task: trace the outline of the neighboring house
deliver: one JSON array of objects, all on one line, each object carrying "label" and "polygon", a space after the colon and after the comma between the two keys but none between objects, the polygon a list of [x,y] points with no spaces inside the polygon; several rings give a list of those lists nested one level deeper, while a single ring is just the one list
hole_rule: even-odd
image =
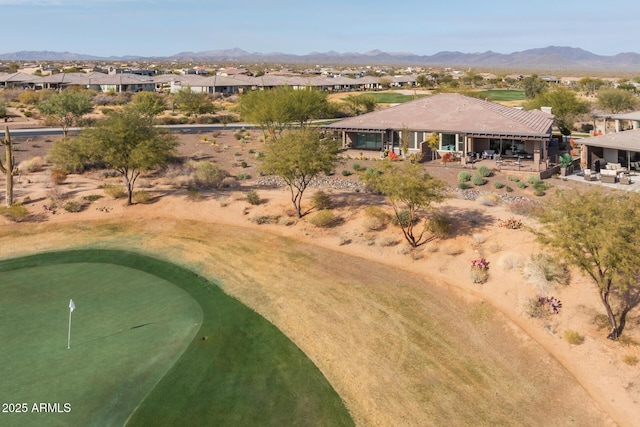
[{"label": "neighboring house", "polygon": [[612,133],[607,135],[581,139],[580,142],[582,144],[581,157],[582,166],[594,170],[593,166],[598,159],[603,167],[605,163],[619,163],[623,167],[633,170],[640,170],[640,129],[634,128],[635,129],[622,132]]},{"label": "neighboring house", "polygon": [[41,77],[28,74],[18,72],[16,73],[4,74],[0,74],[0,88],[34,88]]},{"label": "neighboring house", "polygon": [[393,107],[350,118],[325,126],[324,129],[341,133],[344,147],[361,150],[390,150],[398,153],[401,134],[404,129],[409,132],[409,152],[427,154],[431,152],[426,142],[432,134],[437,134],[439,138],[438,154],[449,150],[465,164],[467,156],[477,157],[488,151],[506,158],[519,156],[531,160],[533,164],[532,170],[538,172],[546,169],[548,156],[548,145],[552,135],[553,115],[537,110],[526,111],[454,93],[443,93],[422,98]]},{"label": "neighboring house", "polygon": [[599,114],[594,116],[594,136],[603,135],[634,129],[638,129],[640,126],[640,111],[636,111],[634,112],[616,114]]}]

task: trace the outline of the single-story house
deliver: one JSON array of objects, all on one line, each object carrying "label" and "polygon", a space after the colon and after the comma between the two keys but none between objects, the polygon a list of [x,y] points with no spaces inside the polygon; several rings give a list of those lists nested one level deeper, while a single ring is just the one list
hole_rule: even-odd
[{"label": "single-story house", "polygon": [[618,132],[640,128],[640,111],[635,111],[633,112],[615,114],[599,114],[594,116],[594,135],[605,135],[614,132]]},{"label": "single-story house", "polygon": [[633,170],[640,170],[640,129],[627,130],[629,131],[613,133],[601,136],[581,139],[580,143],[582,146],[581,161],[582,166],[588,169],[594,169],[593,166],[598,159],[602,165],[609,163],[619,163],[623,167]]},{"label": "single-story house", "polygon": [[437,134],[439,138],[438,154],[449,151],[463,163],[472,157],[476,158],[483,155],[531,159],[533,172],[546,170],[548,157],[548,146],[552,136],[553,115],[537,110],[526,111],[455,93],[440,93],[385,109],[345,119],[322,128],[342,134],[343,147],[361,150],[389,150],[399,153],[400,139],[403,131],[407,131],[409,136],[409,152],[427,154],[432,153],[427,142],[431,134]]}]

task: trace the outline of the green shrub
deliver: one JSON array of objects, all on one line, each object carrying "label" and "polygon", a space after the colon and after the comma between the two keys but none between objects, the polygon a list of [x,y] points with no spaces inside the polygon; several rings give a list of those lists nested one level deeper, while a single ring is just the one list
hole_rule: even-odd
[{"label": "green shrub", "polygon": [[152,198],[150,193],[144,190],[138,190],[140,191],[135,191],[132,196],[132,201],[135,203],[145,204],[150,202],[151,198]]},{"label": "green shrub", "polygon": [[470,188],[471,188],[471,184],[470,184],[467,182],[462,182],[458,184],[458,188],[462,190],[466,190]]},{"label": "green shrub", "polygon": [[527,188],[527,186],[525,182],[523,181],[518,181],[517,184],[518,188],[523,189]]},{"label": "green shrub", "polygon": [[364,215],[367,217],[373,217],[381,219],[384,221],[388,221],[390,216],[390,215],[381,208],[378,206],[368,206],[364,211]]},{"label": "green shrub", "polygon": [[540,183],[541,181],[538,177],[532,176],[527,179],[527,181],[528,183],[534,185]]},{"label": "green shrub", "polygon": [[347,176],[353,175],[352,174],[352,172],[348,170],[344,169],[346,170],[342,170],[342,175],[346,177]]},{"label": "green shrub", "polygon": [[509,175],[508,180],[514,182],[518,182],[521,180],[516,176],[510,176]]},{"label": "green shrub", "polygon": [[502,182],[496,181],[493,185],[495,189],[500,189],[504,187],[504,184]]},{"label": "green shrub", "polygon": [[313,194],[312,199],[312,204],[313,208],[320,210],[325,210],[330,209],[331,205],[331,200],[330,196],[323,191],[318,191]]},{"label": "green shrub", "polygon": [[491,174],[491,170],[486,166],[480,166],[477,171],[477,173],[483,177],[489,177]]},{"label": "green shrub", "polygon": [[108,184],[103,187],[103,191],[108,195],[114,198],[114,199],[118,199],[123,198],[128,196],[128,193],[125,187],[120,185],[116,185]]},{"label": "green shrub", "polygon": [[241,163],[241,167],[243,168],[247,168],[248,166],[247,162],[246,161],[242,161]]},{"label": "green shrub", "polygon": [[568,267],[551,256],[551,255],[541,253],[532,255],[523,268],[522,273],[526,280],[535,286],[539,293],[546,294],[557,285],[566,286],[569,282],[570,276]]},{"label": "green shrub", "polygon": [[481,186],[486,184],[487,182],[481,174],[477,173],[473,175],[471,179],[472,183],[476,186]]},{"label": "green shrub", "polygon": [[459,184],[460,183],[465,183],[471,180],[471,175],[469,172],[465,171],[461,171],[457,176]]},{"label": "green shrub", "polygon": [[333,226],[336,222],[336,218],[332,210],[320,210],[310,217],[309,222],[314,226],[322,228],[329,227]]},{"label": "green shrub", "polygon": [[358,163],[354,163],[352,167],[354,171],[358,171],[362,170],[362,166]]},{"label": "green shrub", "polygon": [[513,192],[513,188],[510,186],[506,186],[505,188],[506,192]]},{"label": "green shrub", "polygon": [[89,202],[97,201],[98,200],[104,197],[101,195],[96,194],[93,194],[89,195],[83,196],[83,199]]},{"label": "green shrub", "polygon": [[584,337],[583,337],[576,331],[568,329],[564,331],[564,338],[569,344],[576,345],[582,344],[584,341]]},{"label": "green shrub", "polygon": [[250,179],[250,175],[247,173],[242,172],[237,175],[237,179],[240,180],[245,180]]},{"label": "green shrub", "polygon": [[247,201],[252,205],[258,205],[262,202],[258,194],[255,190],[250,190],[247,194]]},{"label": "green shrub", "polygon": [[402,210],[397,212],[397,214],[392,216],[391,220],[392,224],[396,226],[400,226],[404,228],[408,226],[410,222],[410,214],[409,210]]},{"label": "green shrub", "polygon": [[443,213],[439,212],[432,216],[429,220],[426,225],[427,229],[433,233],[435,237],[441,238],[445,238],[449,236],[451,232],[451,226],[452,224],[450,218]]},{"label": "green shrub", "polygon": [[80,212],[86,208],[87,204],[85,201],[71,200],[70,200],[63,205],[63,209],[68,212],[75,213]]},{"label": "green shrub", "polygon": [[624,363],[630,366],[634,366],[637,365],[639,360],[638,359],[635,355],[631,354],[624,355],[622,359]]},{"label": "green shrub", "polygon": [[14,204],[9,207],[4,205],[0,206],[0,215],[6,216],[6,218],[15,222],[20,222],[29,216],[29,212],[27,208],[21,204]]},{"label": "green shrub", "polygon": [[64,183],[66,180],[68,175],[66,171],[60,168],[55,168],[51,169],[50,175],[52,180],[56,185],[60,185]]}]

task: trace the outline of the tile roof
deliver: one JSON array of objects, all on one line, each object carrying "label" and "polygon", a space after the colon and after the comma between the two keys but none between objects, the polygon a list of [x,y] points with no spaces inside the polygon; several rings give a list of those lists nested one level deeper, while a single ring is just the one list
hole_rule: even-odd
[{"label": "tile roof", "polygon": [[633,151],[640,151],[640,129],[636,129],[634,130],[630,130],[609,134],[602,136],[592,137],[578,140],[579,143],[584,145]]},{"label": "tile roof", "polygon": [[443,93],[422,98],[382,110],[346,119],[327,126],[327,128],[344,129],[360,129],[379,130],[408,128],[415,131],[437,131],[445,133],[462,133],[478,135],[486,135],[505,136],[514,135],[542,137],[549,136],[554,116],[537,110],[526,111],[454,93]]}]

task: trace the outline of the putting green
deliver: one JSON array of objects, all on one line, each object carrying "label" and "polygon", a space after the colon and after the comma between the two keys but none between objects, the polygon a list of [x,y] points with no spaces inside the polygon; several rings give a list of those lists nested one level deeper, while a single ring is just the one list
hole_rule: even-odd
[{"label": "putting green", "polygon": [[[137,254],[117,251],[89,250],[48,253],[0,262],[0,340],[3,358],[0,368],[0,400],[7,410],[26,409],[26,413],[0,413],[0,425],[279,425],[354,425],[344,404],[319,371],[293,343],[262,317],[222,292],[218,286],[179,266]],[[68,303],[72,297],[76,305],[71,324],[71,349],[67,349]]]}]

